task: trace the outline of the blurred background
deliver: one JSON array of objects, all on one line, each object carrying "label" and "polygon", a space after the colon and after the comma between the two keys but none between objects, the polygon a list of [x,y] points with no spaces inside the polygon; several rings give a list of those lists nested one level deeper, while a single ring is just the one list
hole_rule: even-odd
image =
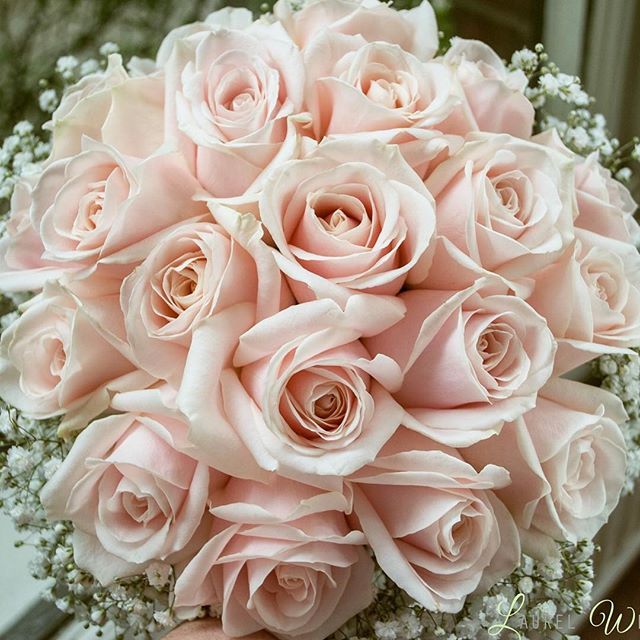
[{"label": "blurred background", "polygon": [[[640,131],[640,0],[432,0],[443,34],[482,39],[508,60],[515,49],[544,42],[550,58],[566,73],[579,75],[587,91],[597,99],[594,111],[604,113],[612,133],[624,142]],[[257,14],[270,8],[271,3],[260,0],[39,0],[0,0],[0,141],[9,134],[14,123],[25,118],[40,126],[47,118],[38,108],[38,96],[43,87],[55,83],[54,70],[57,58],[71,53],[81,61],[96,56],[99,46],[110,40],[118,44],[125,60],[132,55],[151,58],[164,35],[175,26],[200,19],[224,5],[247,6]],[[0,515],[0,640],[43,640],[54,637],[68,640],[83,637],[82,630],[64,628],[65,616],[37,599],[39,585],[29,574],[30,548],[13,549],[14,534],[9,519]],[[640,564],[634,564],[640,550],[640,497],[626,499],[602,535],[596,598],[612,593],[618,609],[632,604],[640,615]],[[599,628],[585,631],[584,640],[606,637]],[[394,7],[407,8],[419,3],[415,0],[396,0]],[[640,628],[636,627],[623,636],[629,640],[640,640]]]}]

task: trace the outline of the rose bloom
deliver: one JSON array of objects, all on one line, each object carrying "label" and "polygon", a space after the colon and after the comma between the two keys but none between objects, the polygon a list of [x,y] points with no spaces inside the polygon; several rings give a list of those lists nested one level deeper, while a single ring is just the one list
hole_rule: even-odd
[{"label": "rose bloom", "polygon": [[538,389],[547,381],[552,372],[556,343],[543,318],[521,299],[488,289],[482,291],[480,282],[460,292],[429,290],[414,290],[401,293],[398,298],[407,306],[406,316],[390,328],[363,341],[371,353],[385,354],[398,363],[405,374],[401,386],[393,396],[408,412],[403,424],[440,442],[457,447],[467,446],[499,430],[504,421],[512,420],[534,406]]},{"label": "rose bloom", "polygon": [[376,0],[321,0],[305,3],[301,10],[293,10],[290,2],[279,0],[274,7],[274,15],[285,27],[295,42],[302,48],[306,48],[315,36],[323,32],[360,36],[368,42],[383,42],[397,45],[423,61],[431,59],[437,50],[439,42],[436,19],[432,6],[426,1],[410,10],[395,10],[383,2]]},{"label": "rose bloom", "polygon": [[213,495],[211,511],[215,518],[211,538],[180,574],[175,587],[175,604],[179,616],[181,609],[202,605],[222,605],[222,631],[232,637],[243,636],[265,629],[282,639],[324,640],[372,601],[373,564],[365,547],[365,539],[361,531],[351,530],[343,513],[349,506],[340,492],[321,492],[308,486],[274,476],[268,485],[232,478],[224,489]]},{"label": "rose bloom", "polygon": [[85,139],[82,152],[70,158],[61,159],[48,165],[33,191],[32,220],[41,237],[46,250],[45,257],[61,262],[71,262],[92,265],[101,258],[139,243],[139,255],[144,256],[149,250],[141,243],[154,234],[174,224],[203,212],[205,205],[192,199],[202,189],[188,171],[183,159],[176,153],[154,155],[144,160],[138,160],[121,155],[111,146]]},{"label": "rose bloom", "polygon": [[640,259],[635,246],[582,230],[577,230],[575,242],[558,261],[536,274],[534,290],[528,301],[547,321],[549,327],[560,343],[556,367],[559,373],[567,371],[603,353],[623,350],[640,344]]},{"label": "rose bloom", "polygon": [[491,491],[509,484],[509,477],[505,469],[489,464],[478,473],[452,449],[442,449],[416,433],[401,428],[382,450],[374,462],[353,475],[354,511],[381,568],[394,583],[427,609],[457,613],[462,607],[467,595],[478,589],[488,588],[512,571],[520,561],[518,532],[508,511]]},{"label": "rose bloom", "polygon": [[314,298],[331,297],[342,302],[353,293],[396,294],[407,280],[423,278],[428,261],[427,253],[435,225],[433,201],[423,184],[394,147],[386,147],[376,141],[342,139],[321,144],[307,159],[288,162],[275,171],[260,197],[260,213],[262,221],[278,250],[274,255],[278,265],[287,277],[298,302]]},{"label": "rose bloom", "polygon": [[572,162],[561,154],[541,145],[499,134],[473,133],[459,152],[439,165],[427,180],[426,185],[436,199],[437,231],[478,265],[507,279],[512,285],[555,260],[573,238]]},{"label": "rose bloom", "polygon": [[541,391],[535,408],[511,424],[505,425],[500,434],[461,452],[477,469],[490,462],[504,466],[511,474],[511,484],[496,493],[506,505],[523,531],[522,538],[525,552],[542,558],[552,546],[549,539],[576,541],[581,538],[592,538],[605,522],[617,504],[625,478],[626,458],[624,439],[618,425],[624,423],[627,417],[620,400],[611,393],[596,387],[554,377]]},{"label": "rose bloom", "polygon": [[353,295],[343,311],[335,302],[326,299],[292,306],[255,324],[252,305],[239,305],[202,322],[195,330],[178,399],[178,406],[191,422],[190,440],[220,470],[232,469],[252,477],[251,463],[245,461],[248,453],[263,470],[309,481],[314,476],[324,476],[313,481],[334,485],[330,477],[344,475],[371,461],[399,424],[403,411],[388,392],[400,384],[401,376],[397,364],[385,355],[371,356],[358,338],[376,332],[399,320],[404,310],[395,299]]},{"label": "rose bloom", "polygon": [[11,200],[10,214],[5,227],[6,233],[0,240],[0,289],[5,292],[10,291],[31,291],[40,290],[46,281],[59,277],[63,274],[62,264],[43,258],[44,248],[42,241],[30,218],[30,210],[32,202],[31,192],[37,177],[24,177],[15,185]]},{"label": "rose bloom", "polygon": [[461,118],[465,120],[470,130],[504,133],[527,139],[531,136],[535,115],[534,107],[524,93],[529,81],[521,70],[509,72],[500,58],[489,46],[480,41],[454,38],[451,46],[443,58],[444,62],[452,68],[462,88],[464,97]]},{"label": "rose bloom", "polygon": [[109,56],[107,68],[85,76],[65,91],[59,105],[52,115],[51,121],[45,125],[52,133],[52,152],[48,162],[75,155],[81,152],[83,136],[114,146],[121,153],[141,158],[151,155],[162,144],[164,129],[164,81],[159,74],[148,75],[125,70],[121,56],[113,53]]},{"label": "rose bloom", "polygon": [[619,181],[614,179],[609,171],[600,165],[595,152],[589,156],[577,162],[575,169],[575,185],[578,210],[578,216],[574,222],[577,227],[592,231],[600,235],[636,245],[640,237],[640,228],[634,217],[637,205],[628,189]]},{"label": "rose bloom", "polygon": [[[106,385],[118,385],[117,380],[135,372],[135,367],[109,343],[71,296],[50,283],[40,295],[28,302],[22,315],[3,332],[0,344],[0,393],[5,401],[33,418],[46,418],[68,412],[92,412],[89,418],[101,412],[109,403],[104,397]],[[146,375],[136,373],[136,378],[145,379]]]},{"label": "rose bloom", "polygon": [[461,100],[451,71],[442,63],[433,61],[425,63],[395,45],[380,42],[368,43],[360,36],[346,36],[329,32],[324,32],[309,44],[305,52],[305,65],[307,73],[307,102],[313,118],[314,131],[317,139],[325,135],[384,130],[400,128],[437,129],[455,133],[442,124]]},{"label": "rose bloom", "polygon": [[234,197],[258,190],[271,167],[292,156],[296,150],[298,139],[297,125],[306,122],[307,116],[297,117],[303,109],[304,69],[301,53],[280,24],[252,23],[249,11],[212,14],[207,22],[173,36],[163,47],[162,57],[167,57],[167,100],[168,138],[180,146],[201,183],[215,197]]},{"label": "rose bloom", "polygon": [[637,205],[628,189],[619,181],[613,178],[610,171],[602,166],[598,161],[598,154],[594,152],[585,158],[574,153],[566,147],[555,129],[539,133],[533,139],[537,142],[560,152],[574,162],[574,191],[577,211],[574,223],[576,227],[587,230],[604,237],[636,245],[640,238],[640,228],[634,217]]},{"label": "rose bloom", "polygon": [[215,206],[216,218],[221,224],[203,219],[185,222],[162,237],[144,261],[122,283],[120,305],[125,317],[127,339],[137,362],[148,371],[178,386],[195,326],[202,320],[238,303],[247,302],[258,304],[260,318],[280,309],[281,278],[269,249],[261,240],[262,232],[258,221],[250,215],[242,217],[233,211],[220,206]]},{"label": "rose bloom", "polygon": [[[173,418],[158,415],[118,414],[97,420],[80,434],[61,466],[41,492],[41,498],[49,519],[72,520],[75,528],[73,536],[74,557],[78,565],[92,574],[104,585],[112,583],[116,578],[142,573],[145,565],[152,561],[163,560],[175,561],[189,555],[188,545],[200,529],[209,529],[206,507],[210,485],[225,481],[219,473],[211,475],[208,467],[181,451],[189,445],[186,439],[187,425]],[[191,555],[200,547],[199,543],[194,545]]]}]

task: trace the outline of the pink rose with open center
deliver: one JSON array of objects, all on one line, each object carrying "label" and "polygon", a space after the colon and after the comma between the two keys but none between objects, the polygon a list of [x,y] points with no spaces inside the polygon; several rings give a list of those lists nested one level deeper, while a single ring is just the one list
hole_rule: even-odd
[{"label": "pink rose with open center", "polygon": [[390,579],[424,607],[435,611],[456,612],[462,609],[466,596],[478,589],[487,588],[511,572],[520,561],[518,533],[510,513],[492,492],[509,483],[509,476],[505,469],[489,464],[478,473],[452,449],[441,449],[422,436],[402,428],[385,446],[374,462],[350,477],[354,493],[354,512],[379,565]]},{"label": "pink rose with open center", "polygon": [[640,257],[633,245],[578,229],[575,242],[558,261],[535,274],[533,292],[527,300],[546,320],[559,345],[556,367],[561,374],[603,353],[621,351],[640,344]]},{"label": "pink rose with open center", "polygon": [[619,426],[628,420],[621,401],[611,393],[592,386],[555,377],[541,390],[536,407],[513,423],[505,425],[500,434],[464,450],[462,454],[478,468],[490,462],[504,467],[511,473],[511,483],[496,492],[509,509],[523,533],[521,537],[527,552],[542,558],[550,547],[548,539],[576,541],[581,538],[592,538],[606,521],[617,504],[625,479],[626,457],[624,440]]},{"label": "pink rose with open center", "polygon": [[[83,149],[79,154],[53,162],[47,166],[33,191],[32,222],[39,232],[46,250],[45,257],[61,262],[70,262],[92,265],[101,258],[141,242],[172,225],[203,212],[205,205],[192,199],[202,189],[187,169],[184,159],[177,153],[163,153],[140,160],[124,156],[110,146],[86,139],[83,143]],[[149,249],[142,246],[138,252],[140,257],[145,255]]]},{"label": "pink rose with open center", "polygon": [[572,162],[560,153],[541,145],[502,134],[475,133],[470,135],[460,151],[439,165],[427,180],[426,185],[436,199],[437,231],[482,268],[495,273],[510,281],[518,282],[548,264],[554,262],[573,239]]},{"label": "pink rose with open center", "polygon": [[175,589],[177,609],[202,605],[222,605],[222,625],[224,633],[234,637],[243,636],[265,629],[284,640],[323,640],[371,602],[373,569],[362,532],[349,528],[344,511],[351,508],[341,493],[319,491],[311,487],[275,476],[267,484],[231,478],[224,490],[214,493],[211,510],[216,520],[210,539],[180,574]]},{"label": "pink rose with open center", "polygon": [[221,206],[215,206],[215,217],[221,223],[200,219],[183,223],[161,238],[145,260],[123,281],[120,296],[120,305],[125,317],[126,334],[135,359],[148,371],[179,386],[193,331],[199,322],[235,304],[245,302],[258,304],[260,318],[280,310],[282,279],[269,249],[261,239],[262,231],[258,221],[250,215],[243,216]]},{"label": "pink rose with open center", "polygon": [[[105,338],[83,310],[71,296],[51,283],[45,287],[43,293],[29,301],[24,313],[3,332],[0,347],[2,358],[0,368],[0,393],[7,402],[34,418],[45,418],[72,412],[92,411],[92,398],[104,392],[105,386],[134,372],[136,367],[115,349]],[[108,401],[95,405],[92,417],[106,408]]]},{"label": "pink rose with open center", "polygon": [[115,578],[141,573],[149,562],[156,560],[174,561],[193,554],[201,544],[196,544],[191,551],[187,548],[200,528],[209,529],[206,507],[211,484],[224,482],[224,478],[181,451],[189,445],[186,439],[187,425],[175,419],[158,415],[119,414],[97,420],[79,435],[61,466],[42,491],[41,497],[49,518],[73,521],[75,528],[73,543],[75,558],[79,566],[89,571],[103,584],[110,584]]},{"label": "pink rose with open center", "polygon": [[354,293],[396,294],[407,280],[423,276],[428,262],[427,254],[435,224],[433,201],[422,183],[395,147],[387,147],[375,141],[342,139],[322,144],[307,158],[286,163],[277,169],[263,191],[260,201],[260,216],[278,251],[275,255],[278,265],[289,281],[294,294],[299,301],[320,297],[331,297],[341,302]]},{"label": "pink rose with open center", "polygon": [[461,100],[455,78],[447,66],[437,61],[423,62],[395,45],[379,42],[368,43],[360,36],[346,36],[329,32],[324,32],[305,49],[305,64],[307,71],[307,102],[313,118],[314,131],[318,140],[325,135],[387,130],[401,128],[436,129],[454,133],[444,122]]},{"label": "pink rose with open center", "polygon": [[332,300],[319,300],[292,306],[256,324],[252,305],[238,305],[204,321],[195,329],[178,398],[178,406],[191,422],[190,440],[219,468],[239,470],[251,477],[252,464],[245,461],[248,452],[260,469],[307,480],[314,476],[339,476],[353,471],[372,460],[400,423],[402,410],[392,398],[389,389],[396,389],[402,380],[396,363],[385,355],[371,356],[359,338],[387,327],[403,316],[402,304],[392,299],[381,299],[371,296],[353,296],[343,310]]},{"label": "pink rose with open center", "polygon": [[296,118],[303,110],[304,70],[301,53],[279,24],[256,23],[243,29],[207,25],[177,41],[168,65],[167,98],[167,115],[173,127],[183,135],[182,147],[201,183],[215,197],[234,197],[258,190],[271,167],[294,154],[297,146]]},{"label": "pink rose with open center", "polygon": [[407,306],[406,316],[388,330],[363,340],[370,352],[385,354],[398,363],[404,374],[402,385],[393,396],[409,412],[403,424],[441,442],[455,447],[467,446],[496,432],[505,421],[514,419],[535,405],[537,391],[550,377],[553,367],[556,343],[544,320],[527,303],[515,296],[480,289],[481,281],[462,291],[414,290],[401,293],[398,298]]}]

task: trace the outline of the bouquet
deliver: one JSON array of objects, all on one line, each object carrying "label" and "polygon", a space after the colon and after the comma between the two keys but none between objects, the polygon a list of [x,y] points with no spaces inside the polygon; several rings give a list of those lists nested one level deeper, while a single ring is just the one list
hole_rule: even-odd
[{"label": "bouquet", "polygon": [[[147,635],[202,616],[219,617],[225,634],[239,637],[264,629],[281,639],[487,637],[531,626],[535,615],[553,630],[556,612],[584,610],[591,590],[593,538],[638,474],[638,436],[627,420],[637,414],[640,331],[640,263],[635,204],[624,184],[640,151],[611,140],[576,78],[560,73],[541,49],[521,51],[507,65],[483,42],[455,39],[441,46],[433,10],[427,2],[402,12],[376,0],[315,0],[298,6],[283,0],[256,21],[247,9],[225,9],[168,33],[154,60],[132,59],[126,67],[112,44],[103,48],[104,62],[80,66],[70,57],[57,62],[66,87],[59,101],[53,87],[42,92],[51,140],[42,140],[23,122],[4,145],[3,190],[13,194],[2,240],[0,284],[8,306],[0,346],[0,394],[4,400],[2,481],[15,491],[5,504],[21,529],[37,538],[36,576],[49,580],[49,594],[60,607],[119,637]],[[576,381],[575,369],[592,361],[603,387]],[[553,99],[575,107],[563,121],[546,109]]]}]

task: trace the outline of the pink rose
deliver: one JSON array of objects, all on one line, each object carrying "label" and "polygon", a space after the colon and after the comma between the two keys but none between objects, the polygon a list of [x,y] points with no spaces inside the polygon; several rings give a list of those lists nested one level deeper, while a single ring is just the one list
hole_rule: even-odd
[{"label": "pink rose", "polygon": [[489,462],[505,467],[511,474],[511,484],[497,491],[497,495],[505,504],[522,530],[522,540],[526,552],[541,558],[549,547],[548,538],[575,542],[581,538],[592,538],[605,522],[617,504],[625,478],[626,458],[624,439],[618,426],[627,419],[620,399],[607,391],[577,382],[555,378],[541,391],[535,408],[511,424],[505,425],[500,434],[462,451],[463,455],[478,468]]},{"label": "pink rose", "polygon": [[573,238],[572,162],[561,154],[538,144],[498,134],[476,133],[471,135],[460,151],[437,167],[427,180],[426,185],[436,199],[437,231],[478,265],[507,279],[513,286],[558,257]]},{"label": "pink rose", "polygon": [[520,553],[517,529],[507,510],[491,491],[506,485],[509,481],[508,473],[502,468],[489,464],[478,473],[452,449],[441,450],[428,440],[406,429],[400,429],[372,464],[362,469],[351,478],[354,494],[354,511],[381,568],[404,591],[427,609],[457,613],[462,607],[467,595],[478,589],[487,588],[511,572],[519,563]]},{"label": "pink rose", "polygon": [[386,4],[377,0],[319,0],[307,3],[299,10],[294,9],[288,0],[279,0],[274,7],[275,17],[280,20],[296,43],[302,48],[306,48],[315,36],[325,31],[338,34],[362,36],[367,42],[383,42],[397,45],[421,60],[430,60],[438,49],[438,31],[435,15],[430,3],[425,1],[413,9],[397,11]]},{"label": "pink rose", "polygon": [[270,250],[261,240],[262,233],[259,222],[249,215],[243,217],[231,210],[218,206],[213,209],[222,225],[203,219],[183,223],[162,237],[148,256],[122,284],[120,305],[125,317],[127,338],[136,361],[146,370],[179,386],[181,376],[194,329],[200,321],[238,303],[247,302],[260,304],[259,317],[273,313],[280,309],[281,279]]},{"label": "pink rose", "polygon": [[52,120],[46,126],[52,133],[52,152],[49,162],[76,155],[82,150],[82,138],[87,137],[111,145],[121,153],[141,158],[152,154],[163,142],[164,82],[160,75],[130,74],[124,69],[120,54],[111,54],[105,70],[90,74],[66,90],[57,109],[52,115]]},{"label": "pink rose", "polygon": [[[48,165],[33,191],[32,220],[41,237],[46,250],[45,257],[61,262],[77,262],[91,265],[101,258],[147,239],[152,235],[176,223],[203,212],[204,204],[192,200],[200,188],[185,166],[184,161],[178,154],[159,154],[140,161],[123,156],[111,146],[85,139],[82,152],[70,158],[59,160]],[[149,250],[142,247],[139,252],[141,258]]]},{"label": "pink rose", "polygon": [[605,237],[636,245],[640,239],[640,228],[634,217],[637,205],[628,189],[619,181],[613,178],[610,171],[602,166],[598,161],[598,156],[595,152],[584,158],[574,153],[564,145],[556,129],[542,132],[534,137],[535,141],[562,153],[574,162],[574,187],[576,206],[575,226]]},{"label": "pink rose", "polygon": [[178,406],[191,422],[191,441],[222,470],[229,468],[249,474],[251,465],[239,466],[248,451],[262,469],[308,481],[313,476],[342,476],[371,461],[399,424],[403,412],[388,392],[400,385],[400,372],[395,362],[383,355],[371,356],[360,341],[360,337],[387,327],[403,315],[402,305],[393,299],[353,296],[343,310],[331,300],[320,300],[293,306],[255,324],[252,306],[240,305],[203,322],[195,329],[178,398]]},{"label": "pink rose", "polygon": [[559,373],[563,373],[603,353],[623,350],[640,344],[640,258],[634,246],[583,230],[576,230],[576,242],[569,247],[560,259],[535,275],[533,292],[528,301],[546,320],[559,345],[556,367]]},{"label": "pink rose", "polygon": [[201,183],[215,197],[234,197],[259,190],[270,168],[296,153],[298,136],[297,125],[306,121],[306,116],[298,116],[303,108],[304,70],[301,53],[279,24],[256,23],[241,30],[210,24],[176,42],[168,64],[167,97],[167,116],[176,132],[168,131],[169,136],[175,135]]},{"label": "pink rose", "polygon": [[180,451],[189,445],[186,440],[187,425],[171,418],[153,415],[120,414],[96,420],[78,436],[71,450],[60,467],[42,491],[41,498],[50,519],[72,520],[75,527],[73,542],[75,559],[80,567],[90,572],[103,584],[108,584],[120,577],[142,573],[145,565],[154,560],[174,561],[195,552],[200,543],[189,552],[187,548],[199,529],[206,529],[210,526],[206,510],[210,481],[221,483],[224,479],[219,475],[210,475],[210,468]]},{"label": "pink rose", "polygon": [[427,251],[433,234],[435,219],[432,197],[395,147],[386,147],[376,141],[344,139],[321,144],[307,159],[288,162],[276,170],[263,191],[260,201],[260,217],[279,251],[274,257],[289,281],[296,299],[301,301],[316,297],[331,297],[342,302],[353,293],[396,294],[408,279],[421,279],[428,265]]},{"label": "pink rose", "polygon": [[522,71],[508,71],[499,56],[488,46],[481,41],[453,38],[451,46],[443,58],[444,62],[452,68],[463,90],[464,106],[460,117],[467,122],[470,130],[503,133],[527,139],[531,136],[535,115],[534,107],[524,93],[528,80]]},{"label": "pink rose", "polygon": [[360,36],[346,36],[330,32],[324,32],[311,42],[305,51],[305,65],[307,72],[307,102],[312,115],[315,135],[318,140],[325,135],[342,134],[403,128],[436,129],[454,133],[444,122],[460,102],[459,90],[451,71],[440,62],[433,61],[425,63],[395,45],[379,42],[368,43]]},{"label": "pink rose", "polygon": [[370,352],[387,355],[399,364],[404,374],[403,384],[393,395],[408,413],[404,420],[405,425],[449,446],[463,447],[490,436],[499,430],[504,421],[512,420],[535,406],[537,392],[551,375],[556,347],[555,341],[544,320],[525,302],[517,297],[482,289],[480,282],[460,292],[429,290],[414,290],[401,293],[399,299],[407,306],[406,316],[391,328],[364,341]]},{"label": "pink rose", "polygon": [[634,217],[637,206],[628,189],[619,181],[612,177],[610,171],[601,166],[597,159],[597,153],[593,154],[577,162],[575,168],[575,184],[578,209],[578,216],[575,221],[576,226],[593,232],[600,235],[636,245],[640,238],[640,228]]},{"label": "pink rose", "polygon": [[310,487],[274,476],[269,485],[232,478],[223,490],[214,495],[211,511],[216,519],[211,538],[178,577],[175,590],[177,608],[201,605],[222,605],[223,632],[233,637],[242,636],[266,629],[281,639],[323,640],[371,602],[373,565],[364,546],[365,539],[361,531],[349,529],[344,512],[348,507],[341,493],[321,493]]},{"label": "pink rose", "polygon": [[15,185],[11,201],[10,214],[5,227],[6,233],[0,240],[0,291],[29,291],[40,290],[46,281],[60,277],[63,272],[60,264],[43,258],[44,248],[42,241],[30,218],[30,210],[32,202],[31,192],[37,178],[24,178]]},{"label": "pink rose", "polygon": [[[105,388],[113,384],[118,387],[117,380],[134,373],[135,367],[106,340],[71,296],[54,285],[46,285],[43,293],[28,302],[23,314],[3,332],[0,344],[0,393],[5,401],[33,418],[45,418],[66,413],[93,411],[89,418],[98,414],[108,406]],[[140,379],[147,376],[135,374]]]}]

